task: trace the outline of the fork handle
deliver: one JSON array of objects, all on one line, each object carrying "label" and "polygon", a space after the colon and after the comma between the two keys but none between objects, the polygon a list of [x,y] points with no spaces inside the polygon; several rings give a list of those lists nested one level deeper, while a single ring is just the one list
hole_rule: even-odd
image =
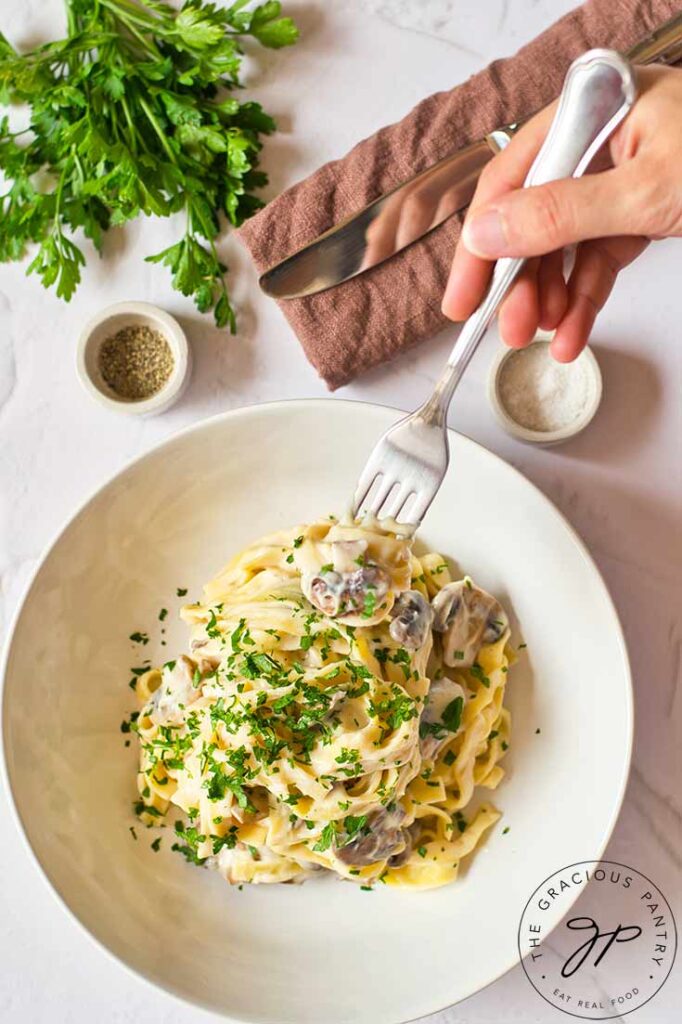
[{"label": "fork handle", "polygon": [[[596,153],[633,106],[636,96],[636,85],[633,71],[627,60],[615,51],[604,49],[595,49],[587,52],[573,62],[568,70],[554,118],[544,142],[527,176],[523,187],[537,186],[560,178],[581,176]],[[480,305],[463,325],[444,371],[432,396],[422,408],[422,415],[431,422],[445,424],[450,401],[462,375],[503,300],[526,261],[522,258],[502,258],[496,263],[489,288]]]}]

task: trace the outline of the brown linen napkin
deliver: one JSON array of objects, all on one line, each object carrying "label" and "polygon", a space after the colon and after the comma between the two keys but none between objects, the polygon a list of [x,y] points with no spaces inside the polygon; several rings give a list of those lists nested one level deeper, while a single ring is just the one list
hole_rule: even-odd
[{"label": "brown linen napkin", "polygon": [[[550,102],[559,92],[568,66],[579,53],[598,45],[624,50],[679,11],[680,0],[590,0],[565,16],[511,58],[495,62],[451,91],[438,93],[422,101],[402,121],[386,127],[356,145],[345,158],[331,162],[280,195],[241,228],[239,235],[249,250],[260,273],[395,186],[460,147],[478,139],[498,126],[516,121]],[[438,332],[447,322],[440,312],[440,303],[463,217],[457,213],[423,238],[374,269],[318,295],[279,302],[311,362],[332,390],[349,382],[355,376]]]}]

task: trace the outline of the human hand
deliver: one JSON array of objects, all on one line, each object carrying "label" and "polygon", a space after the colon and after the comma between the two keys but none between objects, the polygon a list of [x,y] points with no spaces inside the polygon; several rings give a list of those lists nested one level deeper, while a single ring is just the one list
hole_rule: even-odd
[{"label": "human hand", "polygon": [[[642,252],[650,239],[682,235],[682,69],[640,68],[637,73],[640,94],[632,111],[608,142],[612,166],[579,179],[566,179],[523,190],[521,186],[546,136],[556,104],[536,115],[483,170],[458,243],[442,304],[443,313],[452,320],[465,320],[481,302],[496,258],[505,256],[530,258],[499,310],[499,326],[502,339],[513,348],[525,347],[539,328],[556,331],[550,350],[559,362],[569,362],[576,358],[587,342],[595,320],[613,288],[618,273]],[[566,283],[563,272],[563,247],[579,242],[571,275]]]}]

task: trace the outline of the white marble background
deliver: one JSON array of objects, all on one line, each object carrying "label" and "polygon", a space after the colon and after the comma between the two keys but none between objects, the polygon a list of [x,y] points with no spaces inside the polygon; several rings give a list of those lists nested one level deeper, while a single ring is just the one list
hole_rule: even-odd
[{"label": "white marble background", "polygon": [[[84,284],[67,307],[16,266],[0,266],[0,629],[8,626],[24,584],[48,541],[81,501],[128,460],[181,427],[222,410],[273,399],[325,395],[276,307],[258,293],[255,275],[232,239],[223,244],[240,313],[239,337],[219,333],[170,288],[164,269],[141,263],[142,255],[174,240],[175,226],[159,222],[110,233],[104,260],[88,264]],[[633,768],[625,804],[607,855],[638,867],[662,887],[682,923],[682,827],[680,789],[682,754],[680,519],[682,492],[682,347],[680,335],[680,262],[682,242],[658,243],[625,275],[593,338],[605,379],[605,402],[588,433],[561,448],[543,452],[518,445],[499,430],[486,404],[483,383],[497,339],[489,337],[470,368],[454,402],[451,424],[514,463],[558,505],[585,539],[608,582],[626,630],[635,678],[637,721]],[[271,196],[389,120],[397,119],[424,95],[458,82],[496,56],[509,54],[573,5],[570,0],[286,0],[304,34],[295,50],[260,55],[249,70],[249,89],[278,119],[282,130],[266,147]],[[156,992],[105,957],[63,913],[26,855],[0,793],[0,1021],[41,1024],[141,1022],[147,1024],[198,1024],[213,1018]],[[102,305],[122,299],[145,299],[162,304],[181,319],[194,345],[195,373],[183,402],[161,418],[142,422],[104,412],[81,391],[74,373],[74,341],[84,320]],[[451,344],[446,335],[342,391],[340,396],[410,408],[428,391]],[[518,967],[490,988],[432,1019],[439,1024],[566,1020],[535,995]],[[19,47],[45,40],[61,29],[61,0],[1,0],[0,28]],[[640,1024],[673,1024],[682,1003],[682,969],[678,966],[657,999],[631,1017]]]}]

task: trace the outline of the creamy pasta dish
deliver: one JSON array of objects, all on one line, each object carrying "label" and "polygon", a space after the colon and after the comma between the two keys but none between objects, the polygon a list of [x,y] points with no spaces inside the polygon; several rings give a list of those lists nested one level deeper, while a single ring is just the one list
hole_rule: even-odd
[{"label": "creamy pasta dish", "polygon": [[204,600],[181,609],[190,632],[187,652],[139,676],[136,688],[142,705],[133,727],[140,741],[140,817],[146,824],[159,824],[170,808],[183,813],[175,823],[176,847],[194,862],[217,869],[229,883],[299,882],[322,870],[366,886],[376,882],[418,890],[438,886],[455,879],[461,859],[471,853],[500,814],[473,791],[496,788],[504,774],[500,762],[509,744],[510,716],[503,703],[510,657],[508,618],[498,601],[467,578],[454,580],[441,554],[414,555],[412,537],[401,535],[394,523],[344,523],[331,519],[266,536],[237,556],[205,588]]}]

